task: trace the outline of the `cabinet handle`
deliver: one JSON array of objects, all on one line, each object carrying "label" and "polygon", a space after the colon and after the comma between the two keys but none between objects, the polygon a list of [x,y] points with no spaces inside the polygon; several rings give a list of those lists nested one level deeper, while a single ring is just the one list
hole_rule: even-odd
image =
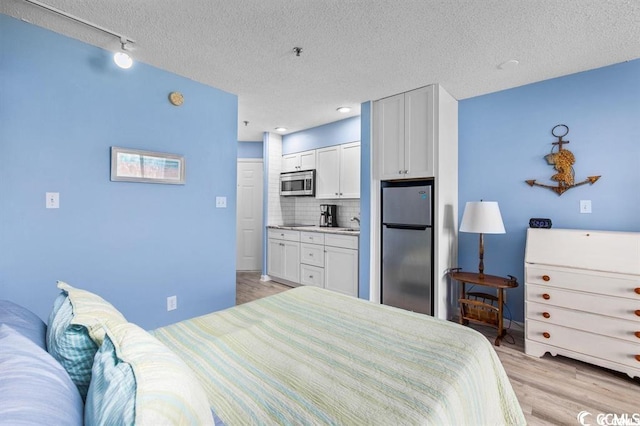
[{"label": "cabinet handle", "polygon": [[640,362],[640,355],[635,355],[635,357],[636,361]]},{"label": "cabinet handle", "polygon": [[339,195],[336,191],[335,195]]},{"label": "cabinet handle", "polygon": [[309,256],[312,257],[313,257],[313,253],[309,253]]},{"label": "cabinet handle", "polygon": [[550,318],[550,314],[547,312],[543,312],[542,316],[547,319]]},{"label": "cabinet handle", "polygon": [[640,338],[640,331],[637,331],[634,333],[637,338]]},{"label": "cabinet handle", "polygon": [[634,289],[634,291],[635,293],[640,295],[640,287],[638,287]]},{"label": "cabinet handle", "polygon": [[635,315],[640,317],[640,309],[635,311]]},{"label": "cabinet handle", "polygon": [[400,169],[398,173],[400,174],[403,174],[403,171],[401,170]]},{"label": "cabinet handle", "polygon": [[342,193],[338,194],[342,196],[344,194]]},{"label": "cabinet handle", "polygon": [[543,275],[542,277],[543,281],[547,282],[550,281],[550,277],[547,275]]},{"label": "cabinet handle", "polygon": [[547,332],[543,332],[543,334],[542,334],[544,338],[548,339],[550,338],[550,334]]},{"label": "cabinet handle", "polygon": [[284,246],[286,244],[282,243],[279,243],[280,246]]},{"label": "cabinet handle", "polygon": [[546,293],[545,293],[542,295],[543,299],[548,300],[550,299],[550,295]]},{"label": "cabinet handle", "polygon": [[309,278],[312,279],[313,279],[313,275],[309,275]]}]

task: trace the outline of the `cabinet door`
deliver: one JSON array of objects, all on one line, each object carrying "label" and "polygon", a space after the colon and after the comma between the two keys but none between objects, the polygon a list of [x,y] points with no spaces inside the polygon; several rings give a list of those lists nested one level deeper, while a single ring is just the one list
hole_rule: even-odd
[{"label": "cabinet door", "polygon": [[270,238],[268,241],[268,263],[267,274],[276,277],[280,277],[284,278],[284,241]]},{"label": "cabinet door", "polygon": [[361,153],[360,141],[348,144],[341,145],[340,160],[340,185],[339,183],[340,198],[360,198],[360,151]]},{"label": "cabinet door", "polygon": [[316,172],[316,199],[335,199],[339,198],[340,150],[340,146],[334,146],[316,150],[317,167]]},{"label": "cabinet door", "polygon": [[300,166],[300,154],[290,154],[282,157],[282,172],[289,172],[298,171]]},{"label": "cabinet door", "polygon": [[331,290],[352,296],[357,297],[358,293],[358,250],[347,249],[335,247],[325,246],[325,288]]},{"label": "cabinet door", "polygon": [[405,130],[404,167],[406,178],[421,178],[434,176],[434,97],[433,85],[405,93],[404,104],[404,126]]},{"label": "cabinet door", "polygon": [[374,151],[377,157],[374,163],[374,175],[380,179],[396,179],[404,177],[404,172],[405,168],[404,161],[405,156],[404,151],[405,130],[404,113],[405,104],[404,94],[400,94],[374,102],[374,131],[373,135]]},{"label": "cabinet door", "polygon": [[311,170],[316,169],[316,150],[311,150],[309,151],[301,152],[299,155],[299,160],[300,170]]},{"label": "cabinet door", "polygon": [[300,244],[297,242],[283,241],[284,262],[283,263],[283,273],[282,277],[292,282],[299,283],[300,271]]}]

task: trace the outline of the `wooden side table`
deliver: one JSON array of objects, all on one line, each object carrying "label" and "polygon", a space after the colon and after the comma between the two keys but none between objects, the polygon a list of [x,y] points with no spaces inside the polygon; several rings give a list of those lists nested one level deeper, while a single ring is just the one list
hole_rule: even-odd
[{"label": "wooden side table", "polygon": [[[463,272],[459,269],[454,269],[449,274],[451,278],[456,280],[461,284],[461,288],[459,301],[460,307],[460,324],[467,325],[470,321],[476,323],[493,326],[497,329],[498,336],[495,341],[496,346],[500,346],[500,341],[506,334],[503,324],[503,315],[504,289],[514,288],[518,286],[517,279],[509,274],[508,278],[484,274],[482,277],[479,273],[471,272]],[[490,287],[497,289],[497,296],[490,294],[479,292],[466,292],[466,283],[483,286]]]}]

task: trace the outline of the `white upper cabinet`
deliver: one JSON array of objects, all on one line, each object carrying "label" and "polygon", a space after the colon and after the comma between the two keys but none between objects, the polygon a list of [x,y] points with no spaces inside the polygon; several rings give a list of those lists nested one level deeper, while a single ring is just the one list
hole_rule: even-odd
[{"label": "white upper cabinet", "polygon": [[377,155],[377,159],[374,169],[377,176],[380,180],[434,177],[434,86],[428,86],[390,97],[374,102],[374,145]]},{"label": "white upper cabinet", "polygon": [[316,150],[311,150],[292,154],[286,155],[282,157],[282,172],[290,172],[316,169]]},{"label": "white upper cabinet", "polygon": [[360,141],[346,144],[317,149],[316,198],[323,199],[352,198],[360,198]]}]

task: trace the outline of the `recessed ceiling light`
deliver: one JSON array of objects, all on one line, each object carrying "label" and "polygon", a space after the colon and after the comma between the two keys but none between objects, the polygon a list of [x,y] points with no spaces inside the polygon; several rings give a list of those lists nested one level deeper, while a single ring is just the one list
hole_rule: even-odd
[{"label": "recessed ceiling light", "polygon": [[347,113],[351,111],[351,108],[349,107],[344,106],[337,108],[337,111],[341,113]]},{"label": "recessed ceiling light", "polygon": [[279,132],[283,132],[287,130],[286,128],[282,127],[276,127],[275,130]]},{"label": "recessed ceiling light", "polygon": [[506,61],[498,65],[498,69],[504,70],[508,69],[512,69],[518,66],[519,62],[518,60],[512,59],[507,61]]}]

